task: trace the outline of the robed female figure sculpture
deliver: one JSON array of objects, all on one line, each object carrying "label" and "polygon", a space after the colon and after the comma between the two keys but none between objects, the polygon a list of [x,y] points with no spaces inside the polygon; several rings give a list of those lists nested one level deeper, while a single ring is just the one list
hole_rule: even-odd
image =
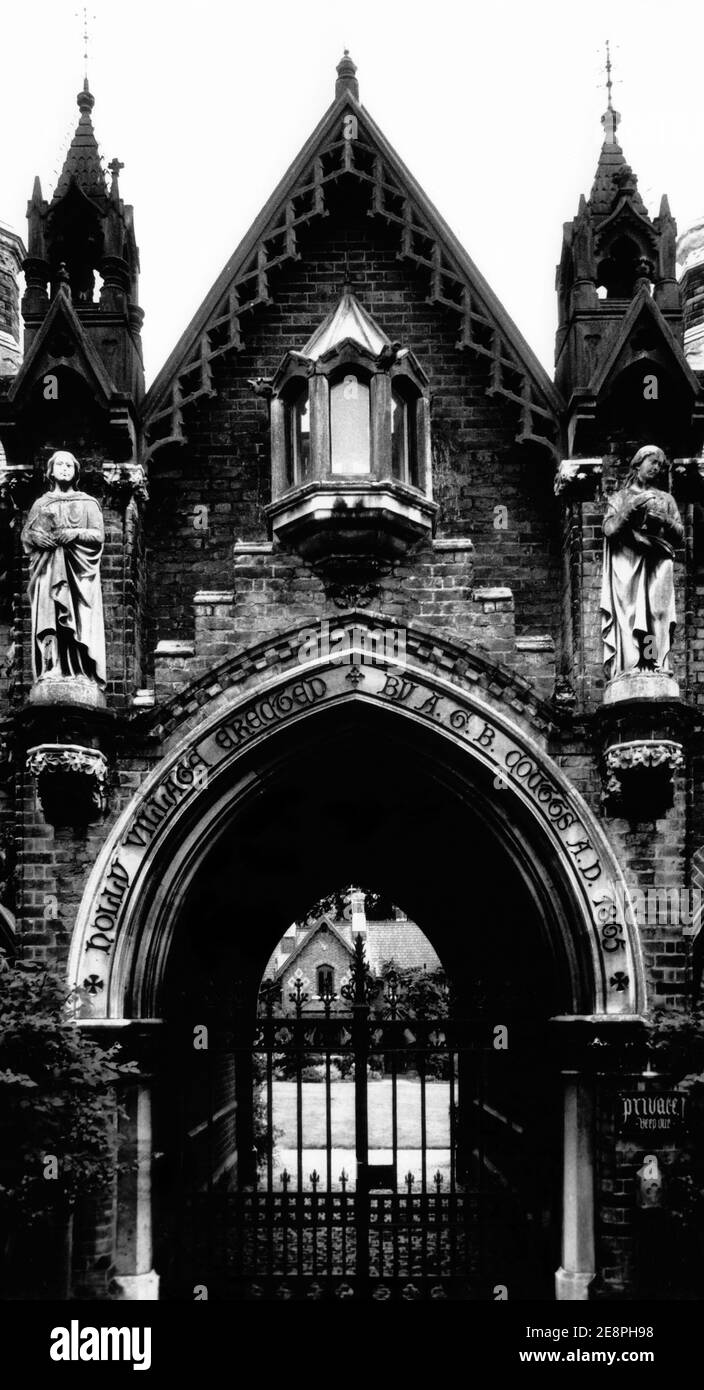
[{"label": "robed female figure sculpture", "polygon": [[676,546],[683,540],[683,528],[675,501],[670,494],[654,485],[665,462],[663,450],[648,444],[636,453],[623,488],[610,498],[604,520],[604,559],[601,601],[604,660],[607,679],[632,670],[667,671],[676,622],[673,561]]},{"label": "robed female figure sculpture", "polygon": [[106,684],[105,638],[100,575],[100,560],[104,543],[104,530],[101,508],[95,499],[75,487],[80,475],[80,467],[74,455],[66,451],[56,451],[47,462],[46,477],[54,486],[33,504],[22,534],[22,543],[30,558],[29,594],[32,618],[32,664],[35,678],[79,677],[88,678],[102,687]]}]

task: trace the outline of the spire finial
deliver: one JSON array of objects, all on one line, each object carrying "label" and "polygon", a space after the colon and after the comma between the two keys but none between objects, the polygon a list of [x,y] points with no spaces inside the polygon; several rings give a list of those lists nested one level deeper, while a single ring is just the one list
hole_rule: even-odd
[{"label": "spire finial", "polygon": [[88,78],[88,60],[89,38],[89,31],[87,7],[84,6],[82,11],[83,25],[83,30],[82,34],[83,40],[84,83],[84,86],[87,90]]},{"label": "spire finial", "polygon": [[612,76],[612,65],[610,47],[610,42],[607,38],[605,46],[606,52],[605,70],[606,74],[605,84],[607,93],[607,109],[601,118],[601,122],[604,128],[606,144],[617,144],[616,133],[621,118],[619,113],[614,108],[612,102],[612,91],[614,83]]},{"label": "spire finial", "polygon": [[357,69],[355,64],[351,58],[348,49],[344,49],[343,56],[336,67],[337,75],[335,87],[335,95],[336,99],[346,92],[350,92],[359,101],[359,85],[355,76]]},{"label": "spire finial", "polygon": [[610,43],[608,39],[606,41],[606,73],[607,105],[607,110],[612,110],[612,87],[613,85],[611,76],[612,68],[610,53]]},{"label": "spire finial", "polygon": [[89,87],[88,74],[89,30],[89,18],[87,7],[84,6],[81,12],[77,11],[75,13],[78,18],[82,18],[83,62],[83,68],[84,72],[82,88],[77,97],[77,103],[82,115],[89,116],[95,103]]}]

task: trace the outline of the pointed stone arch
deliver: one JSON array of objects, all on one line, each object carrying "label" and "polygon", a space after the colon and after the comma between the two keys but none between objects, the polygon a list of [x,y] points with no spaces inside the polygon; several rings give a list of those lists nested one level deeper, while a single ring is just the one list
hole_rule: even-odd
[{"label": "pointed stone arch", "polygon": [[409,659],[404,666],[377,653],[373,665],[361,634],[343,662],[329,655],[272,672],[278,654],[272,649],[242,688],[223,692],[207,716],[202,710],[191,727],[174,729],[167,753],[114,826],[88,882],[75,927],[70,962],[71,981],[92,980],[91,1015],[99,1019],[158,1013],[159,980],[165,967],[175,904],[220,830],[257,779],[245,757],[283,731],[297,728],[302,739],[312,736],[316,720],[323,711],[359,705],[382,711],[411,730],[421,727],[446,747],[469,782],[481,775],[501,809],[497,824],[519,827],[524,861],[543,866],[561,899],[558,925],[573,974],[572,1012],[608,1018],[637,1015],[645,1004],[644,972],[639,942],[619,865],[598,822],[529,725],[511,716],[490,691],[479,693],[473,683]]}]

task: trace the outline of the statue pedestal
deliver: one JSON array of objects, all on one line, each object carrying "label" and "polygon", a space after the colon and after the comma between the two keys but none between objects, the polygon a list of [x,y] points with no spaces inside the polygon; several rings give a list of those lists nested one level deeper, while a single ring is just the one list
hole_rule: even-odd
[{"label": "statue pedestal", "polygon": [[97,682],[85,676],[46,674],[33,683],[22,715],[28,772],[34,777],[45,820],[55,827],[84,826],[100,819],[105,812],[108,780],[108,759],[106,755],[113,747],[111,728],[113,716],[107,705],[104,691]]},{"label": "statue pedestal", "polygon": [[600,738],[603,782],[602,802],[606,814],[634,821],[654,820],[664,816],[673,804],[676,777],[684,770],[685,736],[690,726],[692,713],[680,698],[679,686],[671,672],[633,669],[618,675],[606,685],[603,705],[597,717]]},{"label": "statue pedestal", "polygon": [[107,706],[104,691],[97,683],[85,676],[47,676],[41,677],[32,684],[29,696],[29,703],[33,705],[68,706],[95,709],[103,709]]},{"label": "statue pedestal", "polygon": [[604,705],[610,705],[629,700],[647,700],[680,699],[679,684],[669,672],[640,670],[622,672],[606,684],[604,695]]}]

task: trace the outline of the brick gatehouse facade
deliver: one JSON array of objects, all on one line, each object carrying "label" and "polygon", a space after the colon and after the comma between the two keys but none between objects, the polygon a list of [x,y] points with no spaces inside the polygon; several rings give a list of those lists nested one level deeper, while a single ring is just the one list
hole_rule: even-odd
[{"label": "brick gatehouse facade", "polygon": [[[691,1134],[676,1121],[678,1076],[648,1066],[643,1020],[690,1001],[699,975],[697,891],[704,878],[701,706],[704,702],[703,226],[678,238],[666,198],[651,218],[617,139],[618,114],[609,107],[593,190],[563,230],[555,377],[551,380],[472,262],[360,102],[354,63],[339,63],[333,103],[229,262],[149,390],[143,389],[135,223],[119,189],[120,164],[101,165],[87,81],[78,98],[80,120],[57,187],[45,200],[37,179],[29,205],[27,243],[0,224],[0,487],[2,532],[0,726],[0,930],[6,950],[61,962],[82,994],[82,1027],[123,1043],[141,1071],[125,1093],[124,1136],[131,1161],[74,1237],[72,1288],[78,1297],[147,1299],[174,1295],[175,1183],[186,1150],[202,1143],[193,1171],[202,1191],[224,1173],[252,1188],[251,1074],[235,1046],[200,1086],[185,1055],[223,977],[238,981],[236,1029],[251,1026],[263,969],[290,923],[322,895],[346,883],[372,884],[420,925],[457,989],[523,1071],[488,1082],[481,1105],[503,1125],[485,1165],[519,1199],[533,1226],[514,1285],[508,1234],[505,1270],[470,1258],[447,1295],[492,1299],[540,1288],[545,1299],[668,1297],[677,1285],[676,1171],[691,1153]],[[606,682],[600,608],[604,511],[643,444],[660,446],[684,531],[674,559],[677,630],[670,667]],[[101,505],[105,534],[101,563],[107,677],[36,674],[24,528],[54,450],[70,450],[81,464],[80,488]],[[472,1119],[460,1079],[454,1126],[470,1153]],[[638,1133],[624,1106],[625,1096],[659,1119]],[[340,1274],[328,1269],[322,1290],[334,1297]]]}]

